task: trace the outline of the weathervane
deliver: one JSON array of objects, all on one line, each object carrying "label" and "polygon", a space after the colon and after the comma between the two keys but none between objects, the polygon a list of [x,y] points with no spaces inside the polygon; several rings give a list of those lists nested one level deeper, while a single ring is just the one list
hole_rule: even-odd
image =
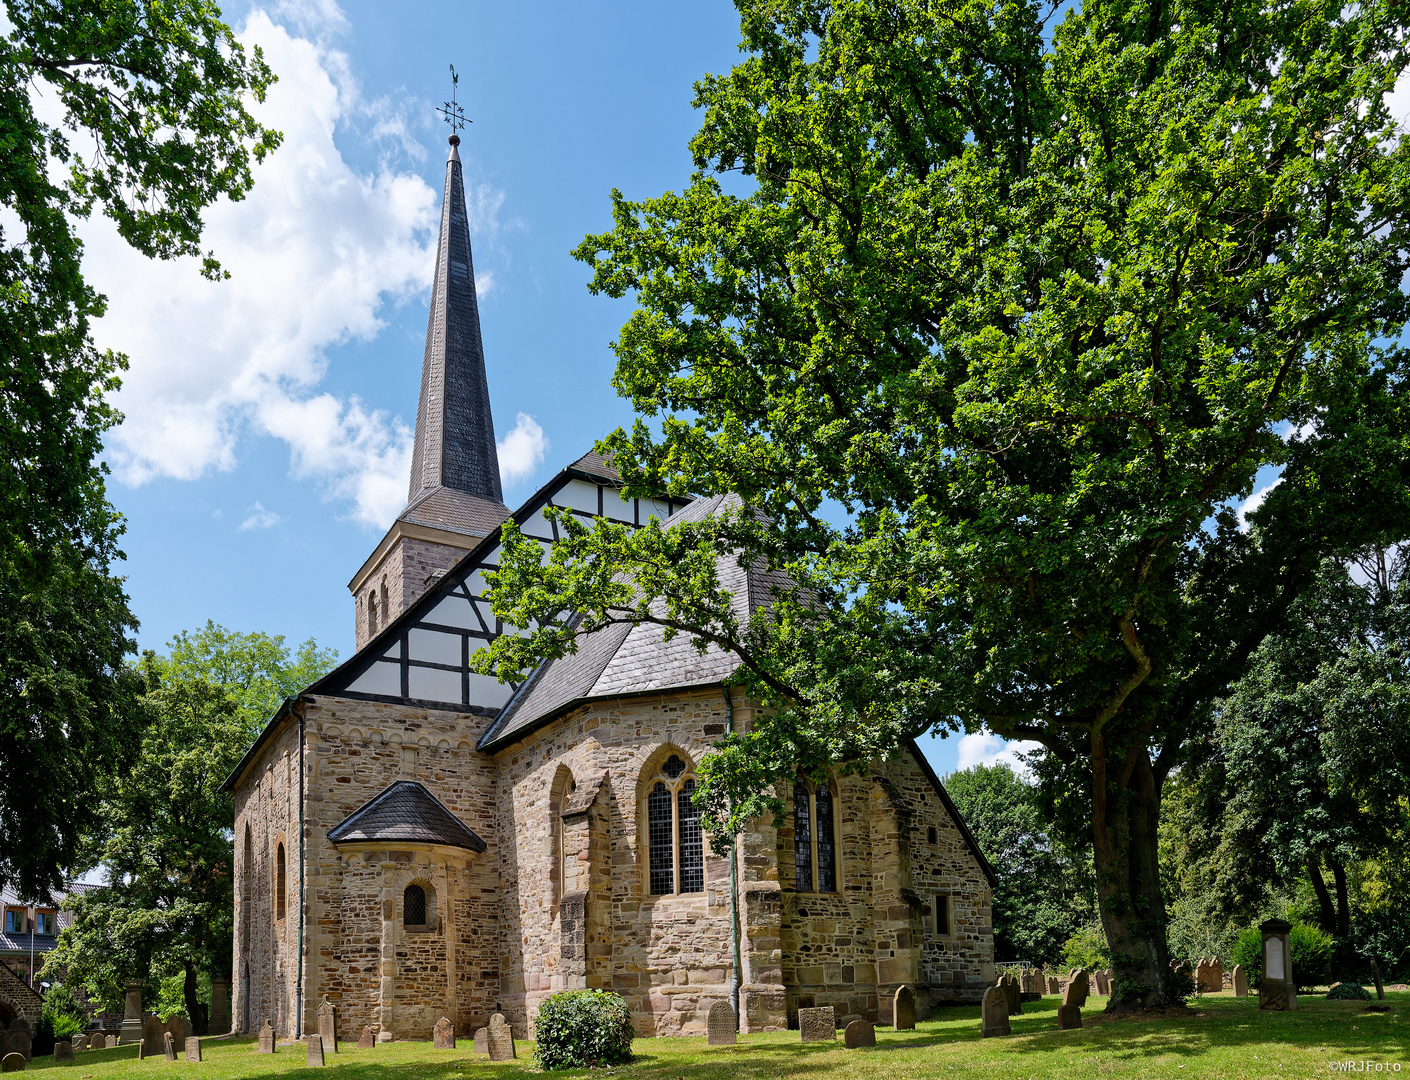
[{"label": "weathervane", "polygon": [[443,102],[443,107],[435,109],[452,128],[452,140],[459,142],[457,132],[473,121],[466,120],[463,109],[456,101],[456,94],[458,86],[458,75],[452,63],[450,69],[452,80],[452,97],[449,101]]}]

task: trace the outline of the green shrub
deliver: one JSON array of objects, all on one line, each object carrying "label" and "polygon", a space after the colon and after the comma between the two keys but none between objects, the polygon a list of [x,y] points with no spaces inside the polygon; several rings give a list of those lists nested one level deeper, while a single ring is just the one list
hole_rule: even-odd
[{"label": "green shrub", "polygon": [[[1298,990],[1303,991],[1328,982],[1336,941],[1320,928],[1304,924],[1295,924],[1290,934],[1292,967]],[[1231,961],[1244,967],[1252,987],[1260,987],[1262,979],[1262,932],[1255,926],[1241,932],[1231,951]]]},{"label": "green shrub", "polygon": [[74,993],[64,985],[60,984],[52,987],[44,994],[40,1025],[47,1036],[57,1041],[66,1041],[86,1027],[88,1019],[87,1013]]},{"label": "green shrub", "polygon": [[1092,924],[1083,928],[1067,940],[1063,947],[1062,963],[1065,971],[1080,967],[1088,971],[1110,967],[1110,950],[1103,930],[1099,924]]},{"label": "green shrub", "polygon": [[574,1068],[621,1064],[631,1060],[634,1029],[628,1004],[619,994],[599,990],[581,990],[554,994],[540,1004],[535,1025],[535,1061],[540,1069]]},{"label": "green shrub", "polygon": [[1371,1000],[1373,995],[1358,983],[1353,981],[1344,981],[1334,986],[1326,996],[1328,999],[1339,1000]]}]

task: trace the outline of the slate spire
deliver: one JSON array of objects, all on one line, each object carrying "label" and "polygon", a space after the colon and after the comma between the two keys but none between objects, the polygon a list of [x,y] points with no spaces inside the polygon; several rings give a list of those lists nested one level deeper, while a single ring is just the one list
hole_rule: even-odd
[{"label": "slate spire", "polygon": [[440,488],[448,488],[502,504],[502,492],[482,344],[461,163],[458,155],[459,135],[451,134],[438,247],[426,340],[409,491],[409,504]]}]

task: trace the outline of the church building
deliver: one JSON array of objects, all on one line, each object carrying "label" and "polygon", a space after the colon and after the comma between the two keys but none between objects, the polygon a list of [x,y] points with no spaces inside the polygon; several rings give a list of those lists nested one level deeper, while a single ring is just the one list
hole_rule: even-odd
[{"label": "church building", "polygon": [[[540,1001],[560,989],[613,989],[628,1000],[640,1035],[703,1034],[709,1006],[738,992],[740,1030],[754,1032],[797,1026],[797,1009],[819,1006],[888,1023],[894,993],[903,983],[914,991],[919,1012],[944,1002],[976,1002],[994,974],[991,898],[995,875],[917,745],[858,774],[782,786],[786,823],[757,820],[734,847],[734,863],[713,854],[691,801],[698,766],[725,731],[746,731],[755,715],[753,702],[725,685],[738,659],[716,650],[701,656],[684,635],[666,643],[659,627],[613,627],[581,640],[576,654],[541,665],[521,686],[503,685],[468,670],[471,656],[505,630],[481,594],[498,557],[499,527],[510,518],[547,545],[555,539],[546,506],[632,525],[709,514],[720,500],[628,499],[610,463],[590,452],[565,467],[515,510],[503,502],[483,352],[458,137],[451,136],[407,505],[350,582],[357,627],[355,655],[279,709],[226,782],[235,800],[234,1026],[249,1033],[270,1019],[281,1038],[317,1031],[317,1009],[325,998],[338,1008],[339,1038],[353,1038],[370,1025],[380,1040],[427,1039],[443,1015],[463,1037],[502,1011],[518,1036],[529,1036]],[[766,601],[766,578],[722,559],[721,576],[745,612]]]}]

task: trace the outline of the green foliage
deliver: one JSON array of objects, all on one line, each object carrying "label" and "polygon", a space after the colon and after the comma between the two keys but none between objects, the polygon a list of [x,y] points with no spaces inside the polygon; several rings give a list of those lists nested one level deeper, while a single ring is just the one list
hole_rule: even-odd
[{"label": "green foliage", "polygon": [[111,573],[123,522],[105,498],[103,434],[120,418],[110,403],[126,358],[94,348],[89,329],[106,304],[84,279],[75,222],[100,208],[130,246],[150,257],[198,256],[208,277],[221,274],[216,260],[200,250],[203,210],[219,197],[242,198],[251,185],[250,163],[276,147],[280,136],[256,124],[245,106],[262,98],[273,77],[258,52],[249,57],[208,0],[7,0],[0,49],[0,96],[5,166],[0,172],[0,204],[8,211],[0,239],[0,352],[6,358],[0,388],[0,608],[6,612],[0,640],[0,814],[0,882],[34,898],[58,887],[75,860],[80,836],[96,822],[93,792],[105,773],[133,757],[140,721],[130,713],[132,690],[122,664],[136,626],[119,579]]},{"label": "green foliage", "polygon": [[1086,850],[1075,856],[1061,849],[1046,832],[1035,790],[1003,763],[989,766],[981,765],[943,777],[945,788],[1000,878],[991,900],[997,960],[1026,960],[1038,964],[1055,962],[1062,954],[1064,944],[1083,923],[1095,918],[1095,892],[1090,871],[1090,855]]},{"label": "green foliage", "polygon": [[1113,962],[1105,933],[1098,922],[1083,927],[1065,941],[1062,947],[1061,963],[1064,969],[1069,970],[1080,967],[1088,971],[1110,967]]},{"label": "green foliage", "polygon": [[[497,615],[530,633],[503,636],[478,656],[476,669],[512,680],[611,623],[648,624],[739,655],[739,681],[766,706],[750,732],[727,736],[702,764],[699,801],[719,832],[776,807],[771,786],[801,768],[884,759],[936,724],[1040,741],[1050,753],[1037,765],[1059,829],[1090,829],[1100,904],[1113,951],[1144,968],[1153,1007],[1168,976],[1156,840],[1162,784],[1212,733],[1211,705],[1314,577],[1321,560],[1410,533],[1405,351],[1394,345],[1410,311],[1399,285],[1410,263],[1410,151],[1387,101],[1410,57],[1409,14],[1394,4],[1089,2],[1074,6],[740,0],[743,59],[696,85],[703,124],[691,147],[697,169],[684,189],[634,203],[614,192],[612,229],[578,247],[596,292],[636,302],[617,340],[614,384],[644,418],[601,442],[634,496],[665,492],[713,498],[710,516],[671,529],[587,525],[562,510],[552,555],[508,526],[492,596]],[[732,560],[780,575],[772,604],[742,614],[718,572]],[[1282,472],[1244,531],[1234,510],[1266,468]]]},{"label": "green foliage", "polygon": [[1333,986],[1326,996],[1328,999],[1339,1000],[1372,1000],[1373,995],[1357,982],[1351,981],[1344,981]]},{"label": "green foliage", "polygon": [[632,1059],[632,1041],[635,1034],[629,1007],[621,995],[601,990],[580,990],[553,994],[541,1003],[535,1023],[535,1063],[542,1069],[601,1067],[625,1063]]},{"label": "green foliage", "polygon": [[41,1017],[54,1038],[58,1040],[67,1040],[85,1028],[88,1018],[87,1013],[71,989],[62,984],[56,984],[44,993]]},{"label": "green foliage", "polygon": [[[1336,944],[1332,936],[1316,926],[1299,923],[1293,925],[1290,938],[1292,968],[1298,990],[1309,990],[1318,985],[1325,985],[1329,982]],[[1242,965],[1253,987],[1261,985],[1263,975],[1262,932],[1255,926],[1247,929],[1238,936],[1231,950],[1230,957],[1232,963]]]}]

